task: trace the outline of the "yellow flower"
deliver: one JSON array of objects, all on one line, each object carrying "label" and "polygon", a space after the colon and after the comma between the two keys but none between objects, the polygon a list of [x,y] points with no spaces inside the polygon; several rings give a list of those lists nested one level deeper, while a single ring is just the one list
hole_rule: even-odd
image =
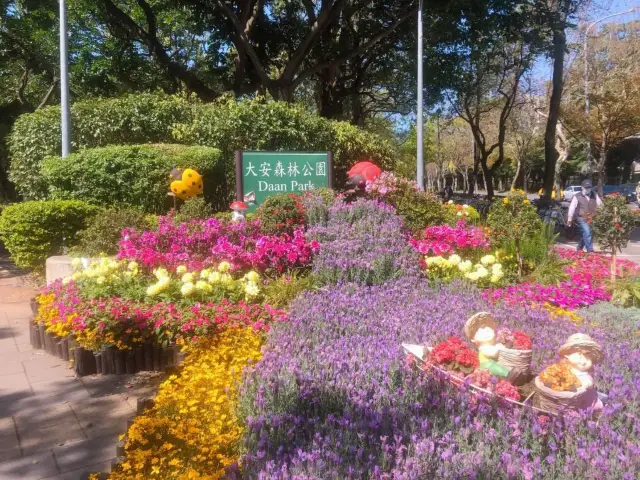
[{"label": "yellow flower", "polygon": [[252,270],[246,274],[246,278],[250,281],[254,282],[258,282],[260,279],[260,275],[256,272]]},{"label": "yellow flower", "polygon": [[504,198],[503,201],[503,202],[506,206],[509,202],[508,198]]},{"label": "yellow flower", "polygon": [[489,254],[482,257],[480,261],[481,263],[482,264],[487,266],[495,263],[497,261],[496,260],[495,256]]},{"label": "yellow flower", "polygon": [[529,204],[531,202],[527,199],[526,199],[522,202],[525,204]]},{"label": "yellow flower", "polygon": [[176,273],[180,275],[182,275],[186,273],[188,271],[186,266],[182,265],[181,265],[176,268]]},{"label": "yellow flower", "polygon": [[97,278],[96,281],[97,284],[104,284],[106,279],[105,278],[104,276],[101,276]]},{"label": "yellow flower", "polygon": [[203,269],[200,273],[200,278],[204,280],[208,279],[208,278],[211,273],[211,269]]},{"label": "yellow flower", "polygon": [[129,262],[127,267],[129,271],[130,270],[133,271],[133,270],[137,270],[139,267],[138,263],[134,261],[130,261],[132,262]]},{"label": "yellow flower", "polygon": [[157,279],[160,280],[169,276],[168,271],[164,268],[157,268],[159,269],[155,269],[154,272],[153,272]]},{"label": "yellow flower", "polygon": [[205,292],[211,292],[213,291],[213,287],[209,284],[202,280],[196,281],[195,288],[198,290]]},{"label": "yellow flower", "polygon": [[229,262],[224,261],[220,263],[217,268],[220,273],[224,273],[229,271],[231,267],[231,266]]},{"label": "yellow flower", "polygon": [[248,296],[254,296],[258,295],[259,291],[258,285],[253,282],[248,282],[245,286],[244,288],[245,292]]},{"label": "yellow flower", "polygon": [[208,277],[208,281],[211,283],[216,283],[220,281],[221,277],[220,273],[216,271],[217,272],[212,272]]}]

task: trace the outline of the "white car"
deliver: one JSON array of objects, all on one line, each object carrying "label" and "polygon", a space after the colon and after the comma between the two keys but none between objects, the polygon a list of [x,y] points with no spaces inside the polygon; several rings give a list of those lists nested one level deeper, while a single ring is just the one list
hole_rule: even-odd
[{"label": "white car", "polygon": [[581,191],[581,186],[568,186],[564,191],[564,200],[567,201],[571,201],[574,195],[579,192]]}]

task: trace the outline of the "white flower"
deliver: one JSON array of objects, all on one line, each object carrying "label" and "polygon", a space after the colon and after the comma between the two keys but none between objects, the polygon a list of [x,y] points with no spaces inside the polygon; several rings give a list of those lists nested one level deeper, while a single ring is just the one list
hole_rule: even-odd
[{"label": "white flower", "polygon": [[138,269],[139,266],[137,262],[133,261],[130,261],[128,265],[128,270],[129,270],[133,271]]},{"label": "white flower", "polygon": [[72,279],[71,277],[66,277],[62,280],[62,284],[64,285],[68,285]]},{"label": "white flower", "polygon": [[183,265],[181,265],[176,268],[176,273],[180,275],[182,275],[186,273],[187,271],[187,267]]},{"label": "white flower", "polygon": [[181,294],[184,296],[189,296],[194,292],[195,288],[193,283],[189,282],[182,284],[181,290]]},{"label": "white flower", "polygon": [[461,257],[460,256],[456,254],[452,254],[449,258],[448,260],[450,264],[454,266],[459,265],[461,261]]},{"label": "white flower", "polygon": [[153,284],[148,287],[146,291],[147,296],[154,296],[158,294],[159,293],[159,289],[157,284]]},{"label": "white flower", "polygon": [[259,274],[253,270],[249,272],[244,276],[250,281],[253,282],[257,282],[260,278]]},{"label": "white flower", "polygon": [[453,200],[449,200],[447,203],[450,205],[452,205],[454,203]]},{"label": "white flower", "polygon": [[463,215],[461,211],[458,211],[456,215],[459,217],[461,217]]},{"label": "white flower", "polygon": [[491,283],[497,283],[500,279],[500,277],[496,275],[492,275],[490,278]]},{"label": "white flower", "polygon": [[472,262],[468,260],[467,260],[458,264],[458,267],[461,272],[470,272],[473,266]]},{"label": "white flower", "polygon": [[82,266],[82,259],[77,257],[72,259],[71,265],[76,269]]},{"label": "white flower", "polygon": [[198,290],[206,292],[210,292],[214,289],[211,285],[206,282],[202,280],[200,280],[196,282],[195,288]]},{"label": "white flower", "polygon": [[208,281],[211,283],[216,283],[220,281],[221,277],[220,273],[216,271],[217,272],[212,272],[208,277]]},{"label": "white flower", "polygon": [[469,208],[469,205],[468,204],[464,204],[462,205],[463,209],[465,209]]},{"label": "white flower", "polygon": [[232,282],[233,280],[231,276],[230,275],[225,273],[220,276],[220,281],[224,284],[228,284]]},{"label": "white flower", "polygon": [[186,284],[187,283],[192,283],[194,279],[194,277],[193,273],[189,273],[191,272],[187,273],[186,273],[182,276],[181,281]]},{"label": "white flower", "polygon": [[429,266],[435,264],[436,260],[434,260],[438,257],[426,257],[425,260],[426,265]]},{"label": "white flower", "polygon": [[478,280],[478,276],[477,272],[470,272],[465,275],[465,277],[473,281],[477,281]]},{"label": "white flower", "polygon": [[494,263],[496,264],[493,264],[491,269],[493,274],[497,274],[499,271],[501,274],[502,270],[502,264],[498,263]]},{"label": "white flower", "polygon": [[252,282],[248,282],[244,287],[245,293],[249,296],[254,296],[258,295],[259,291],[259,289],[256,283]]},{"label": "white flower", "polygon": [[153,273],[159,281],[160,280],[169,276],[168,271],[164,268],[156,268]]},{"label": "white flower", "polygon": [[486,255],[482,257],[480,261],[483,265],[490,265],[495,263],[496,262],[496,258],[492,255]]},{"label": "white flower", "polygon": [[217,268],[220,273],[224,273],[230,270],[231,266],[229,263],[229,262],[224,261],[220,263]]},{"label": "white flower", "polygon": [[203,269],[200,273],[200,278],[204,280],[208,278],[211,273],[211,269]]},{"label": "white flower", "polygon": [[479,267],[476,271],[477,275],[479,278],[483,278],[489,275],[489,271],[484,267]]}]

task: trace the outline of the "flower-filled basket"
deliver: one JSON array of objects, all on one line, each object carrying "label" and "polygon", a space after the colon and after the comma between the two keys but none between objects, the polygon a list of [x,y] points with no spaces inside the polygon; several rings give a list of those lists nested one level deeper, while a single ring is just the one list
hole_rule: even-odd
[{"label": "flower-filled basket", "polygon": [[449,372],[452,376],[461,379],[472,373],[479,365],[478,357],[477,353],[473,350],[458,337],[453,336],[448,339],[437,344],[430,353],[430,358],[434,365]]},{"label": "flower-filled basket", "polygon": [[529,373],[532,359],[532,342],[529,336],[522,332],[518,331],[514,331],[504,328],[498,330],[496,337],[496,342],[504,345],[504,348],[499,351],[498,358],[498,362],[511,370],[518,370],[524,372]]},{"label": "flower-filled basket", "polygon": [[581,384],[579,379],[573,374],[569,365],[563,362],[559,362],[548,367],[535,378],[536,395],[539,408],[546,410],[552,413],[558,413],[559,409],[574,410],[578,410],[587,408],[591,406],[593,402],[590,392],[579,388]]}]

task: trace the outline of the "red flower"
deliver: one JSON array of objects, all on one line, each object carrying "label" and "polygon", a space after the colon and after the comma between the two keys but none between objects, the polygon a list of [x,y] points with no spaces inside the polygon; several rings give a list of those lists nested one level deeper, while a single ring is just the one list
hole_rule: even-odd
[{"label": "red flower", "polygon": [[529,336],[524,333],[520,331],[513,331],[514,340],[513,343],[514,348],[520,350],[531,350],[532,346],[532,342]]},{"label": "red flower", "polygon": [[516,387],[504,380],[501,380],[496,384],[494,392],[498,395],[500,395],[513,400],[519,401],[521,397]]}]

